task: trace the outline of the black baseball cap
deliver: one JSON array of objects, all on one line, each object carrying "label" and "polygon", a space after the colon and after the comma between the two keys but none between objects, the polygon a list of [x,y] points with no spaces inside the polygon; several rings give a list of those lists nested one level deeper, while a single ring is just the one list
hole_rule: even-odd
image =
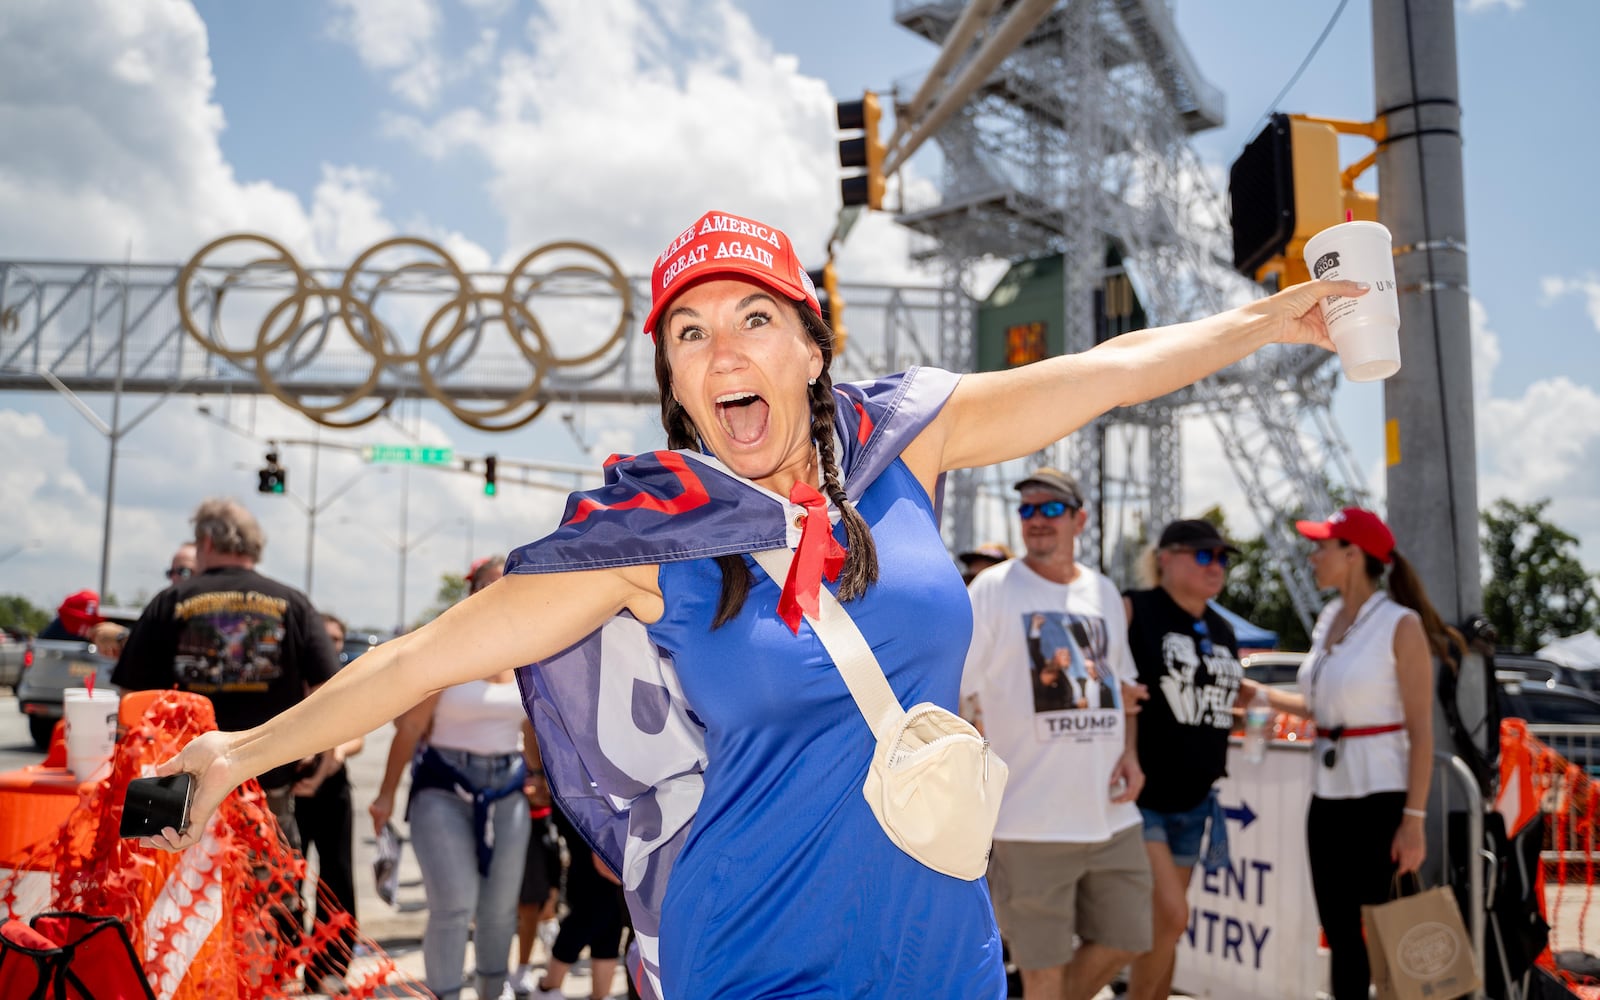
[{"label": "black baseball cap", "polygon": [[970,567],[973,561],[984,560],[996,563],[1005,561],[1014,557],[1009,547],[999,542],[985,542],[972,549],[959,553],[957,559]]},{"label": "black baseball cap", "polygon": [[1081,509],[1084,504],[1081,491],[1076,479],[1069,474],[1049,467],[1044,467],[1035,470],[1026,477],[1014,484],[1013,488],[1019,492],[1031,487],[1051,492],[1070,504]]},{"label": "black baseball cap", "polygon": [[1211,522],[1201,519],[1182,519],[1170,523],[1163,529],[1157,547],[1179,546],[1197,549],[1213,549],[1220,548],[1236,554],[1240,551],[1236,546],[1222,537],[1215,526]]}]

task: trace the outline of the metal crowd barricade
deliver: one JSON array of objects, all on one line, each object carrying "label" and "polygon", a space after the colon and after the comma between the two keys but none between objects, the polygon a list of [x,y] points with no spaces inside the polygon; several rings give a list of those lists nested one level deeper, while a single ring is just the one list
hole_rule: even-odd
[{"label": "metal crowd barricade", "polygon": [[[1465,813],[1467,825],[1467,842],[1483,864],[1470,864],[1463,866],[1468,873],[1468,904],[1467,923],[1472,945],[1474,968],[1481,983],[1484,979],[1484,956],[1487,903],[1485,891],[1485,864],[1492,873],[1500,862],[1484,843],[1484,799],[1472,770],[1462,758],[1443,752],[1435,752],[1435,771],[1444,775],[1438,786],[1443,816],[1448,817],[1454,810],[1453,789],[1461,794],[1461,811]],[[1455,871],[1451,861],[1449,836],[1442,839],[1444,872]],[[1485,990],[1481,987],[1470,995],[1475,1000],[1485,1000]]]}]

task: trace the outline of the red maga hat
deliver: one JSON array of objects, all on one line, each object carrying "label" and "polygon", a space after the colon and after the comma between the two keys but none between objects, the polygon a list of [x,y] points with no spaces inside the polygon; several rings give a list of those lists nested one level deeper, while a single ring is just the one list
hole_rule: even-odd
[{"label": "red maga hat", "polygon": [[1359,507],[1347,507],[1324,521],[1296,521],[1296,528],[1302,535],[1313,540],[1338,539],[1356,545],[1364,552],[1387,564],[1392,561],[1395,544],[1395,539],[1390,529],[1377,514]]},{"label": "red maga hat", "polygon": [[76,636],[86,637],[91,628],[105,620],[99,613],[99,594],[93,590],[82,590],[66,597],[58,608],[57,615],[64,629]]},{"label": "red maga hat", "polygon": [[801,265],[789,237],[779,230],[753,220],[721,212],[708,212],[679,235],[657,259],[651,277],[651,305],[644,324],[645,333],[652,334],[668,302],[693,284],[715,277],[741,278],[756,282],[795,302],[805,302],[820,314],[821,308],[813,281]]}]

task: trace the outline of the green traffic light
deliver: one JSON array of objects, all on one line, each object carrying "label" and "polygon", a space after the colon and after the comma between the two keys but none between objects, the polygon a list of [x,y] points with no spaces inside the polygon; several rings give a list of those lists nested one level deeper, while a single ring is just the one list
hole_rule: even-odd
[{"label": "green traffic light", "polygon": [[274,482],[272,491],[276,494],[281,494],[285,492],[285,485],[280,479]]},{"label": "green traffic light", "polygon": [[485,483],[483,491],[486,496],[495,496],[497,489],[496,484],[491,482],[492,483]]}]

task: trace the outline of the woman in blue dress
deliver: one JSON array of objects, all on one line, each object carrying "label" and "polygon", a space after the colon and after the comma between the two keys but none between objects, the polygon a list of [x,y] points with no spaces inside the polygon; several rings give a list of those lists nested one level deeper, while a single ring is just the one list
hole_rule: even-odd
[{"label": "woman in blue dress", "polygon": [[[1331,346],[1317,305],[1322,296],[1363,294],[1355,282],[1314,281],[1203,320],[1121,336],[1082,354],[1052,358],[1016,370],[960,376],[925,368],[861,386],[831,383],[832,334],[787,235],[753,220],[712,211],[676,237],[654,265],[649,318],[669,448],[611,464],[606,487],[573,497],[557,532],[512,554],[505,578],[426,625],[362,656],[311,697],[256,730],[202,735],[160,770],[197,775],[193,823],[150,841],[173,850],[193,844],[222,798],[248,777],[379,727],[436,690],[522,664],[523,694],[564,809],[623,880],[641,947],[630,967],[643,993],[668,998],[1004,997],[1000,948],[985,884],[940,874],[900,851],[878,825],[861,792],[875,741],[831,660],[802,614],[815,613],[819,586],[834,591],[866,638],[902,706],[930,700],[954,711],[971,619],[961,580],[941,540],[936,502],[943,473],[1028,456],[1110,409],[1167,394],[1276,341]],[[782,545],[797,550],[787,580],[770,580],[746,554]]]}]

